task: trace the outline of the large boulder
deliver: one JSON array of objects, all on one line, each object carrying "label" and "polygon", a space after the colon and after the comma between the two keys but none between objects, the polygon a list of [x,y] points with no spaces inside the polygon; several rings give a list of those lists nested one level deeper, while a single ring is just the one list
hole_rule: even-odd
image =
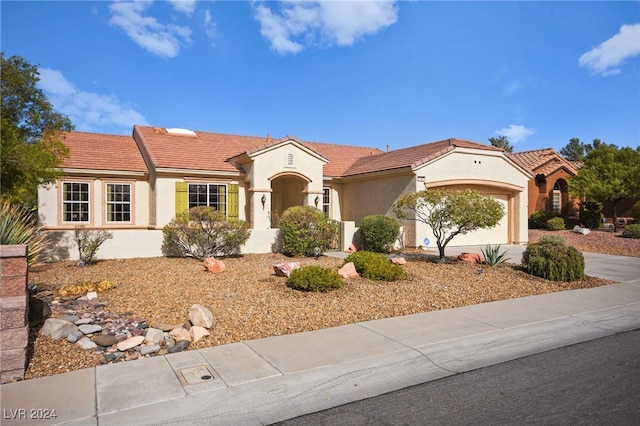
[{"label": "large boulder", "polygon": [[286,277],[288,278],[293,270],[298,269],[301,267],[300,262],[291,262],[287,263],[283,263],[274,265],[273,266],[274,271],[277,276]]},{"label": "large boulder", "polygon": [[36,327],[42,324],[45,320],[49,318],[51,314],[51,309],[47,302],[35,297],[30,295],[28,302],[28,319],[30,327]]},{"label": "large boulder", "polygon": [[196,326],[200,326],[206,328],[211,328],[213,325],[214,319],[213,315],[207,308],[199,304],[195,304],[190,307],[189,312],[189,319],[192,325]]},{"label": "large boulder", "polygon": [[462,253],[456,258],[459,260],[480,264],[484,262],[484,258],[482,255],[475,253]]},{"label": "large boulder", "polygon": [[208,257],[210,258],[206,258],[203,262],[204,267],[206,271],[214,273],[219,273],[224,271],[225,269],[225,264],[220,260],[218,260],[212,257]]},{"label": "large boulder", "polygon": [[572,230],[572,232],[577,233],[584,235],[588,235],[590,232],[591,231],[587,228],[583,228],[578,225],[576,225]]},{"label": "large boulder", "polygon": [[355,278],[359,277],[359,275],[357,271],[353,262],[348,262],[338,270],[338,274],[342,276],[345,279]]}]

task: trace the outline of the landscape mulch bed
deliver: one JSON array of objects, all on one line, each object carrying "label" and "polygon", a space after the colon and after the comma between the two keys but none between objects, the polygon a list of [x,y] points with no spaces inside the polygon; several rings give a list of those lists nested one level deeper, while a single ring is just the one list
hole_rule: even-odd
[{"label": "landscape mulch bed", "polygon": [[[496,268],[451,260],[444,264],[428,260],[411,260],[405,265],[406,279],[393,282],[380,282],[359,278],[348,280],[343,288],[326,293],[309,293],[292,290],[286,286],[286,278],[274,275],[273,264],[298,261],[303,265],[317,264],[337,270],[343,264],[342,260],[325,256],[318,258],[290,258],[280,254],[252,254],[223,260],[226,266],[225,272],[213,274],[205,271],[202,262],[196,260],[159,257],[100,261],[94,265],[80,267],[74,262],[60,262],[32,267],[29,273],[29,282],[37,285],[40,295],[55,294],[62,285],[110,280],[118,286],[98,295],[107,304],[103,309],[120,314],[125,313],[144,319],[149,326],[162,323],[181,324],[188,320],[189,306],[201,303],[213,313],[215,322],[210,335],[191,345],[190,350],[259,338],[307,331],[365,321],[545,293],[606,285],[613,282],[593,277],[570,283],[548,281],[526,274],[516,264],[506,264]],[[54,340],[34,332],[26,379],[62,373],[104,363],[100,356],[65,340]],[[589,241],[589,250],[576,246],[580,250],[594,251],[595,241],[601,246],[608,246],[609,253],[640,257],[640,241],[620,238],[608,233],[593,232],[586,236],[575,234],[582,242]],[[544,231],[531,231],[530,240],[535,242]],[[571,245],[574,235],[566,234]],[[62,313],[54,310],[54,316]]]}]

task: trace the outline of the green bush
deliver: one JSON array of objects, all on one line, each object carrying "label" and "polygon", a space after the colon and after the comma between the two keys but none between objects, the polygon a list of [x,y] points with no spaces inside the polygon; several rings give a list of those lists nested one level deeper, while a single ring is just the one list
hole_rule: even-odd
[{"label": "green bush", "polygon": [[640,237],[640,224],[631,224],[626,226],[624,231],[623,232],[622,236],[626,238],[639,239]]},{"label": "green bush", "polygon": [[545,238],[541,238],[538,243],[529,243],[523,255],[522,262],[526,272],[535,276],[554,281],[575,281],[584,278],[584,256],[574,247],[566,246],[563,239]]},{"label": "green bush", "polygon": [[8,200],[3,200],[0,205],[0,244],[5,245],[27,245],[27,259],[29,264],[35,263],[46,246],[44,239],[45,235],[42,231],[35,214],[20,206],[9,202]]},{"label": "green bush", "polygon": [[249,225],[246,221],[232,220],[227,220],[225,214],[210,207],[193,207],[188,213],[180,215],[163,228],[163,241],[162,252],[169,257],[191,257],[202,260],[208,257],[236,255],[240,253],[240,248],[250,237]]},{"label": "green bush", "polygon": [[363,250],[380,253],[388,253],[392,248],[394,243],[398,238],[400,231],[400,225],[396,219],[382,215],[372,215],[362,218],[359,229],[361,240]]},{"label": "green bush", "polygon": [[82,226],[76,226],[74,230],[74,237],[79,253],[79,259],[82,265],[86,264],[87,265],[95,263],[97,252],[102,244],[108,239],[114,238],[111,232],[103,230],[95,230],[87,229]]},{"label": "green bush", "polygon": [[544,229],[547,225],[547,221],[556,217],[557,217],[553,212],[545,211],[538,211],[531,214],[529,218],[528,224],[530,229]]},{"label": "green bush", "polygon": [[500,252],[500,245],[492,246],[487,244],[484,249],[481,249],[481,251],[487,264],[492,267],[498,266],[510,259],[506,257],[507,253],[506,251]]},{"label": "green bush", "polygon": [[564,245],[565,241],[563,237],[556,235],[544,235],[539,238],[539,239],[538,243],[543,244],[549,244]]},{"label": "green bush", "polygon": [[565,223],[563,218],[559,217],[554,217],[556,218],[549,219],[547,222],[546,229],[551,231],[555,231],[564,230],[565,228]]},{"label": "green bush", "polygon": [[598,229],[602,224],[602,220],[604,216],[602,213],[602,204],[598,202],[594,201],[581,201],[579,204],[578,215],[579,213],[579,221],[582,226],[591,229]]},{"label": "green bush", "polygon": [[293,289],[304,291],[326,292],[332,290],[341,288],[344,284],[343,278],[338,274],[330,269],[315,265],[309,265],[292,271],[286,283],[287,286]]},{"label": "green bush", "polygon": [[379,253],[375,253],[366,251],[359,251],[348,255],[344,262],[345,263],[353,262],[356,270],[362,277],[373,280],[388,281],[394,281],[405,277],[404,270],[401,266],[394,264],[385,256]]},{"label": "green bush", "polygon": [[285,254],[292,256],[296,255],[311,256],[321,253],[327,250],[333,242],[338,231],[338,223],[331,220],[319,210],[310,206],[295,206],[287,209],[283,214],[280,220],[280,232],[283,243],[283,247]]}]

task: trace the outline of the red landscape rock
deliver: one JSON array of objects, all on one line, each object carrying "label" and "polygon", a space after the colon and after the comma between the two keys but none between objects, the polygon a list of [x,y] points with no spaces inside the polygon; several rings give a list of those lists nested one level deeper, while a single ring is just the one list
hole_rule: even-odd
[{"label": "red landscape rock", "polygon": [[359,277],[359,275],[356,270],[355,266],[353,262],[348,262],[350,263],[347,263],[338,270],[338,274],[342,276],[345,279],[355,278]]},{"label": "red landscape rock", "polygon": [[273,266],[275,274],[278,276],[287,277],[289,277],[292,271],[301,267],[300,262],[288,262],[290,263],[285,263],[277,264]]},{"label": "red landscape rock", "polygon": [[484,263],[484,259],[482,255],[475,253],[462,253],[456,258],[459,260],[466,261],[478,264]]},{"label": "red landscape rock", "polygon": [[223,272],[225,269],[225,264],[220,260],[218,260],[212,257],[208,257],[210,258],[205,259],[203,263],[205,268],[208,272],[217,273]]}]

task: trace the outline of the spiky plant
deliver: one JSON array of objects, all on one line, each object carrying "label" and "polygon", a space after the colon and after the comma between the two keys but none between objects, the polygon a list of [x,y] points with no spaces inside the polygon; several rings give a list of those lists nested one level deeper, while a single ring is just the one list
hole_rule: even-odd
[{"label": "spiky plant", "polygon": [[489,266],[494,267],[498,266],[510,259],[506,257],[507,253],[506,251],[500,252],[500,245],[496,245],[494,246],[487,244],[484,249],[480,249],[485,259],[485,261]]},{"label": "spiky plant", "polygon": [[0,201],[0,244],[5,245],[27,245],[27,259],[29,264],[35,263],[38,259],[45,247],[45,236],[39,223],[36,216],[31,212],[19,205],[13,204],[7,200]]}]

